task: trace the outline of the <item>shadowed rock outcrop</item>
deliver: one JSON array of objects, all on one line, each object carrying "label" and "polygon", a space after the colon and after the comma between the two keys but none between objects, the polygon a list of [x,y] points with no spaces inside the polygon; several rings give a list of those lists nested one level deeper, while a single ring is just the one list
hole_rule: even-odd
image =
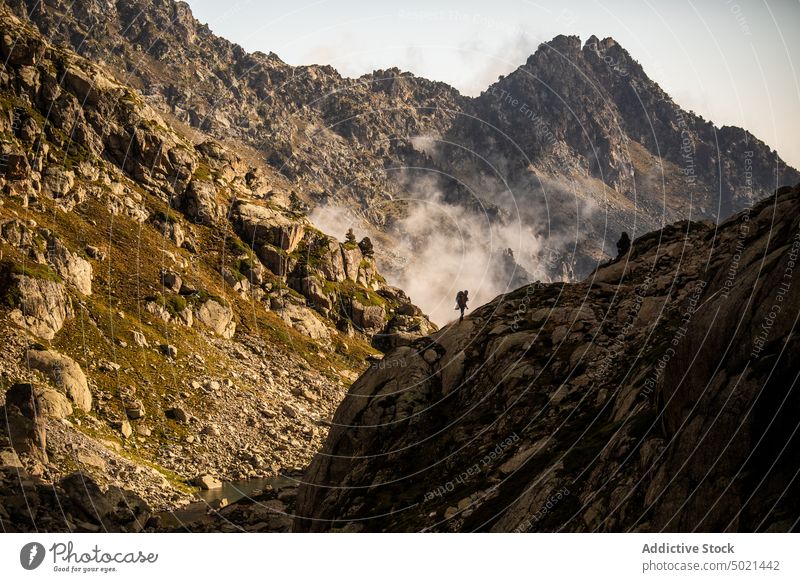
[{"label": "shadowed rock outcrop", "polygon": [[709,223],[680,222],[635,240],[629,255],[600,268],[581,283],[524,287],[480,307],[465,319],[411,344],[391,351],[354,384],[337,413],[324,448],[314,459],[299,493],[297,531],[788,531],[796,527],[800,441],[796,432],[800,401],[797,323],[800,310],[800,187],[780,189],[776,195],[716,227]]}]

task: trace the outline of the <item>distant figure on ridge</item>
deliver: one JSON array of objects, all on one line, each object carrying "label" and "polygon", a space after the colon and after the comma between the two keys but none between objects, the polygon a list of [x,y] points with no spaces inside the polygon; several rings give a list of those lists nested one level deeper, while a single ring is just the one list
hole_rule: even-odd
[{"label": "distant figure on ridge", "polygon": [[468,308],[467,303],[469,299],[468,296],[468,290],[459,291],[456,296],[456,309],[460,309],[460,317],[459,322],[463,321],[464,315],[464,311]]},{"label": "distant figure on ridge", "polygon": [[622,232],[620,239],[617,243],[617,248],[618,252],[617,259],[627,254],[630,249],[631,242],[629,236],[627,232]]}]

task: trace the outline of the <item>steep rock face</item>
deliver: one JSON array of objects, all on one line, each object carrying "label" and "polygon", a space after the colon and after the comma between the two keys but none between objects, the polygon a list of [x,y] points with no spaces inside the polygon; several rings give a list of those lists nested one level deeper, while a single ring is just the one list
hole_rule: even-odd
[{"label": "steep rock face", "polygon": [[800,175],[765,144],[742,128],[719,127],[677,104],[615,40],[590,37],[582,47],[579,37],[559,36],[541,46],[523,65],[491,86],[473,101],[474,115],[457,117],[446,137],[453,145],[441,144],[433,159],[475,190],[496,193],[491,197],[510,217],[535,226],[546,239],[547,251],[573,254],[551,262],[545,253],[535,251],[532,262],[527,247],[516,249],[525,264],[548,264],[546,280],[570,280],[569,271],[582,278],[610,255],[619,232],[626,231],[638,236],[677,220],[721,220],[755,203],[783,184],[797,183]]},{"label": "steep rock face", "polygon": [[[233,138],[262,150],[272,166],[289,178],[306,178],[316,192],[337,192],[337,197],[361,204],[359,192],[368,192],[371,199],[396,188],[382,172],[383,159],[371,155],[372,151],[396,159],[393,136],[443,131],[464,100],[453,88],[391,69],[355,79],[344,79],[331,66],[292,67],[282,62],[276,54],[248,53],[239,46],[214,35],[207,26],[194,19],[188,5],[170,0],[155,2],[144,1],[104,2],[81,0],[77,3],[53,2],[46,4],[16,0],[9,3],[18,15],[31,20],[51,42],[67,45],[92,60],[101,60],[125,74],[144,91],[149,102],[181,121],[221,139]],[[24,46],[19,49],[19,58],[24,58],[30,51]],[[316,155],[320,147],[328,151],[325,156]],[[352,185],[342,190],[340,184]]]},{"label": "steep rock face", "polygon": [[337,412],[326,445],[312,463],[298,497],[296,530],[399,531],[787,531],[796,525],[800,442],[795,430],[798,411],[796,320],[800,307],[797,261],[800,254],[800,186],[781,189],[775,196],[721,224],[680,222],[635,240],[629,254],[599,269],[580,284],[529,286],[499,298],[431,336],[390,352],[355,383]]},{"label": "steep rock face", "polygon": [[[373,260],[356,250],[345,252],[336,240],[317,231],[303,214],[287,207],[288,200],[275,196],[272,189],[284,181],[268,168],[246,161],[221,143],[196,135],[189,141],[181,124],[171,123],[144,101],[139,93],[115,80],[108,72],[44,41],[30,25],[5,12],[2,17],[22,48],[6,42],[9,61],[37,59],[36,84],[25,84],[27,65],[11,66],[0,85],[10,104],[3,116],[15,151],[25,152],[24,162],[4,166],[0,186],[23,204],[35,204],[39,195],[55,200],[60,211],[85,210],[87,202],[104,201],[110,213],[149,223],[177,246],[196,254],[196,241],[187,235],[181,221],[163,210],[150,214],[148,195],[180,211],[191,224],[234,233],[232,264],[219,268],[232,291],[270,306],[275,285],[256,273],[258,260],[280,280],[301,295],[294,299],[321,313],[323,326],[343,327],[346,320],[367,338],[383,329],[399,305],[391,304],[374,294],[384,283]],[[58,278],[83,295],[92,295],[93,266],[53,232],[13,219],[2,225],[4,239],[39,264],[50,264]],[[173,296],[145,298],[145,308],[165,321],[192,327],[194,315],[180,296],[181,272],[177,272],[163,289]],[[232,337],[234,314],[215,307],[199,306],[200,321],[221,337]],[[22,317],[17,318],[49,340],[60,327],[58,309],[51,324],[38,324],[34,299],[28,299]],[[344,298],[357,297],[363,303],[363,295],[380,304],[379,308],[351,309]],[[313,330],[314,339],[332,336],[313,323],[294,327],[304,332]],[[51,297],[56,289],[33,290],[23,282],[26,296]],[[345,271],[354,284],[345,290],[329,288],[324,281],[338,285],[346,280]],[[61,151],[66,129],[73,138],[66,153]],[[71,161],[71,169],[62,168],[65,158]],[[28,44],[41,47],[29,55]],[[13,57],[21,49],[19,60]]]}]

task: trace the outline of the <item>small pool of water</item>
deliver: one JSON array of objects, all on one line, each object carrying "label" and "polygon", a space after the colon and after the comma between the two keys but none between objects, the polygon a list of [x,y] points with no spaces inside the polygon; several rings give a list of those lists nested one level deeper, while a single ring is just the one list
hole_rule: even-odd
[{"label": "small pool of water", "polygon": [[278,489],[299,485],[301,479],[280,475],[274,477],[256,478],[230,482],[224,482],[222,488],[207,490],[202,490],[196,495],[206,503],[226,498],[229,505],[242,499],[262,491],[269,486],[277,490]]}]

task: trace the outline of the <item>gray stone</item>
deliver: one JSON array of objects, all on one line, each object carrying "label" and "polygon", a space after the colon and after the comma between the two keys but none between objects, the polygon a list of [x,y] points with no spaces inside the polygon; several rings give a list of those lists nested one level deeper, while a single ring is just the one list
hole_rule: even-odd
[{"label": "gray stone", "polygon": [[178,273],[170,270],[162,270],[161,275],[161,282],[165,290],[174,293],[178,293],[182,287],[182,279]]},{"label": "gray stone", "polygon": [[137,346],[142,347],[149,347],[149,344],[144,334],[140,331],[134,330],[132,333],[133,339]]},{"label": "gray stone", "polygon": [[210,490],[219,489],[223,487],[223,483],[217,478],[211,475],[205,474],[206,475],[201,475],[195,478],[194,483],[202,489],[205,490]]},{"label": "gray stone", "polygon": [[178,352],[177,348],[170,344],[164,344],[159,347],[164,355],[171,359],[177,358]]},{"label": "gray stone", "polygon": [[66,396],[54,390],[47,389],[43,389],[39,397],[41,406],[40,410],[44,415],[58,420],[66,418],[72,415],[73,410],[72,406]]},{"label": "gray stone", "polygon": [[185,423],[189,421],[190,417],[189,413],[181,407],[174,407],[166,410],[165,414],[167,418],[174,420],[178,422]]},{"label": "gray stone", "polygon": [[113,428],[121,433],[123,437],[127,439],[133,434],[133,430],[131,425],[129,421],[125,419],[121,420],[117,420],[110,423]]},{"label": "gray stone", "polygon": [[90,263],[69,250],[57,237],[51,236],[48,241],[47,252],[47,261],[60,276],[84,295],[91,295],[92,291],[92,267]]},{"label": "gray stone", "polygon": [[235,332],[236,325],[233,319],[233,313],[230,307],[222,304],[216,300],[212,299],[208,299],[197,309],[195,314],[198,320],[204,325],[210,329],[217,335],[228,339],[232,338]]},{"label": "gray stone", "polygon": [[52,340],[57,332],[61,329],[65,321],[74,315],[71,303],[65,291],[64,285],[57,281],[25,275],[13,274],[11,278],[11,285],[16,288],[14,293],[18,298],[17,308],[12,311],[9,316],[14,323],[26,329],[35,336],[48,340]]},{"label": "gray stone", "polygon": [[92,397],[85,375],[80,367],[75,361],[68,357],[53,351],[28,350],[26,357],[27,364],[32,368],[40,371],[50,378],[56,386],[62,389],[73,403],[83,411],[91,411]]},{"label": "gray stone", "polygon": [[141,401],[137,400],[138,401],[130,402],[126,403],[125,408],[125,412],[128,419],[133,420],[137,420],[143,418],[145,413],[144,405]]}]

